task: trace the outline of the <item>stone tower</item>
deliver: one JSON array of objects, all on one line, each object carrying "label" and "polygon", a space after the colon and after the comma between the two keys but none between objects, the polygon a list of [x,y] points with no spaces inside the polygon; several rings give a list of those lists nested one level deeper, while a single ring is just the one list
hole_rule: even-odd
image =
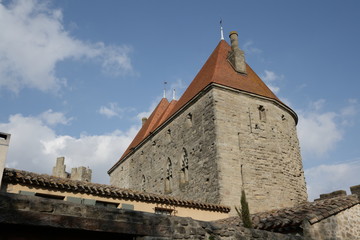
[{"label": "stone tower", "polygon": [[163,98],[143,126],[121,158],[108,172],[111,178],[111,185],[143,191],[170,195],[185,199],[227,205],[233,208],[240,205],[241,190],[244,190],[252,213],[296,205],[307,200],[306,188],[296,128],[298,118],[295,112],[279,100],[249,66],[245,62],[244,54],[238,47],[237,32],[230,32],[231,48],[226,41],[221,40],[202,68],[179,100],[169,101]]}]

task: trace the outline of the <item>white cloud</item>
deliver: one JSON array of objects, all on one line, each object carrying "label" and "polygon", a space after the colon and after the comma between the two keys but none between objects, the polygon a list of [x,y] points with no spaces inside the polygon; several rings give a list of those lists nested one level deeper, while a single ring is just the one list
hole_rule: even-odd
[{"label": "white cloud", "polygon": [[281,77],[276,74],[275,72],[267,70],[264,71],[265,75],[263,75],[262,79],[265,81],[274,81],[281,78]]},{"label": "white cloud", "polygon": [[253,44],[254,46],[253,41],[247,41],[243,46],[243,48],[245,52],[245,53],[250,54],[261,54],[262,52],[262,50],[253,46]]},{"label": "white cloud", "polygon": [[108,106],[101,106],[99,110],[98,109],[98,113],[105,116],[109,118],[115,117],[122,118],[124,113],[127,112],[131,112],[136,110],[133,108],[120,108],[117,103],[113,102],[111,102],[106,105]]},{"label": "white cloud", "polygon": [[276,86],[274,82],[280,80],[281,80],[285,77],[282,75],[278,75],[274,72],[273,71],[265,70],[263,75],[261,75],[261,79],[265,82],[270,89],[270,90],[276,94],[280,91],[280,88],[277,86]]},{"label": "white cloud", "polygon": [[357,112],[358,107],[357,105],[358,103],[356,99],[349,99],[348,102],[350,104],[342,109],[341,110],[341,115],[344,116],[352,116],[356,115],[358,111]]},{"label": "white cloud", "polygon": [[98,112],[103,115],[109,118],[114,117],[120,117],[120,114],[122,111],[118,105],[116,104],[118,103],[109,103],[108,106],[101,106]]},{"label": "white cloud", "polygon": [[324,112],[322,110],[326,102],[323,98],[310,104],[310,109],[305,111],[299,111],[299,123],[297,128],[301,146],[302,154],[314,154],[318,157],[324,156],[336,148],[336,144],[342,140],[345,132],[345,127],[351,125],[352,118],[356,113],[356,106],[357,102],[353,100],[349,100],[348,105],[336,112],[334,111]]},{"label": "white cloud", "polygon": [[305,177],[306,177],[309,199],[312,200],[319,197],[320,194],[327,193],[338,190],[346,190],[349,194],[349,187],[360,184],[360,177],[359,173],[360,169],[360,158],[359,160],[346,163],[327,165],[322,165],[307,169],[305,169]]},{"label": "white cloud", "polygon": [[41,113],[39,117],[47,124],[51,126],[53,126],[59,124],[67,125],[72,119],[73,118],[66,118],[64,114],[65,113],[58,112],[54,112],[52,111],[54,110],[50,109],[46,111],[42,113]]},{"label": "white cloud", "polygon": [[55,131],[48,125],[48,121],[44,118],[42,113],[39,117],[26,117],[19,114],[10,116],[8,123],[0,123],[0,130],[11,134],[11,138],[6,166],[41,173],[51,173],[57,157],[64,156],[67,167],[67,171],[70,171],[72,167],[85,166],[89,166],[93,171],[93,182],[109,183],[108,177],[106,173],[109,168],[117,161],[137,132],[139,127],[135,126],[131,127],[128,131],[124,132],[117,130],[107,134],[101,135],[83,135],[76,137],[65,135],[57,135]]},{"label": "white cloud", "polygon": [[326,102],[325,99],[320,99],[318,100],[310,103],[310,108],[311,108],[317,111],[322,109]]},{"label": "white cloud", "polygon": [[56,91],[65,86],[67,80],[55,75],[56,64],[67,59],[86,59],[98,61],[101,63],[103,71],[116,75],[120,75],[133,73],[133,69],[128,55],[131,50],[129,46],[106,46],[103,42],[95,43],[86,43],[71,36],[64,28],[62,21],[62,12],[58,9],[52,9],[47,2],[40,2],[36,0],[19,0],[6,4],[0,2],[0,28],[2,32],[0,35],[0,86],[11,90],[18,93],[24,87],[34,88],[43,91]]},{"label": "white cloud", "polygon": [[334,149],[336,145],[343,137],[343,131],[337,126],[336,120],[337,114],[333,112],[319,113],[315,112],[305,113],[304,112],[299,114],[298,135],[300,140],[301,148],[302,152],[306,154],[309,153],[313,153],[319,156],[323,155]]}]

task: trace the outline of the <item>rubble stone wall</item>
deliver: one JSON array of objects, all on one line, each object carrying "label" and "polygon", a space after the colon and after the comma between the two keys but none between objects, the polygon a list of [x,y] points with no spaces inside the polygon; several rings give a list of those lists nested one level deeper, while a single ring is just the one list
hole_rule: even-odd
[{"label": "rubble stone wall", "polygon": [[265,240],[299,240],[304,239],[300,236],[296,236],[244,228],[238,225],[231,225],[216,224],[212,222],[197,221],[190,218],[186,218],[153,214],[135,211],[83,205],[56,200],[44,199],[39,197],[29,196],[23,196],[16,194],[2,194],[0,196],[0,225],[2,239],[28,239],[30,240],[49,239],[49,234],[54,234],[51,239],[83,239],[88,237],[92,238],[121,239],[152,240],[190,239],[203,240],[232,240],[239,239],[248,240],[252,239]]},{"label": "rubble stone wall", "polygon": [[244,188],[251,213],[286,207],[290,207],[307,200],[306,186],[296,129],[296,123],[294,118],[287,110],[271,101],[220,88],[215,88],[213,93],[215,101],[215,114],[217,157],[219,172],[221,203],[232,207],[240,204],[241,189]]},{"label": "rubble stone wall", "polygon": [[[215,160],[216,152],[215,140],[214,109],[213,92],[209,91],[170,122],[163,128],[155,134],[129,157],[118,166],[110,175],[112,185],[153,193],[170,195],[178,197],[182,199],[194,200],[216,204],[220,204],[218,178],[218,168]],[[182,167],[184,158],[187,158],[187,179],[183,177]],[[171,175],[170,179],[167,178]]]},{"label": "rubble stone wall", "polygon": [[304,235],[305,239],[314,240],[338,239],[342,239],[353,240],[360,239],[360,205],[358,204],[335,215],[320,221],[312,225],[307,223],[304,228]]},{"label": "rubble stone wall", "polygon": [[[242,187],[246,191],[251,213],[292,206],[307,200],[306,188],[294,117],[289,111],[270,100],[219,87],[213,87],[193,103],[149,139],[111,173],[111,184],[136,190],[171,195],[181,198],[225,205],[232,207],[239,206]],[[182,174],[182,165],[185,154],[188,162],[188,180],[184,181]],[[170,181],[166,180],[171,175]],[[236,210],[231,212],[236,215]]]}]

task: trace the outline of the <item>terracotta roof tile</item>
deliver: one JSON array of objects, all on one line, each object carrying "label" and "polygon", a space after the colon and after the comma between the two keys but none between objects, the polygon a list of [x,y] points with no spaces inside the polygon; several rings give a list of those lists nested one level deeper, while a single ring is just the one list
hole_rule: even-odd
[{"label": "terracotta roof tile", "polygon": [[[304,220],[308,220],[310,224],[313,224],[338,213],[360,203],[360,201],[357,195],[350,195],[346,196],[342,196],[328,199],[305,203],[291,208],[286,208],[254,214],[252,216],[252,220],[254,228],[259,229],[277,232],[287,232],[299,228],[301,224]],[[217,222],[228,224],[239,224],[241,221],[239,217],[233,217],[216,221]]]},{"label": "terracotta roof tile", "polygon": [[137,146],[147,137],[167,120],[188,103],[193,98],[210,84],[218,84],[235,89],[269,98],[281,102],[252,69],[247,64],[247,74],[240,74],[236,72],[228,61],[227,58],[231,48],[227,42],[223,40],[221,40],[204,65],[178,101],[173,101],[169,104],[166,99],[162,99],[158,106],[154,111],[147,121],[147,122],[140,130],[138,134],[119,160],[107,173],[111,173],[120,162],[122,160],[131,152],[131,149]]},{"label": "terracotta roof tile", "polygon": [[3,176],[3,182],[15,184],[18,184],[46,189],[54,189],[60,191],[65,191],[75,193],[88,193],[93,195],[104,196],[116,198],[129,199],[137,201],[168,204],[176,206],[189,207],[206,210],[216,211],[226,213],[230,211],[229,207],[221,205],[204,203],[192,201],[186,201],[172,197],[164,196],[150,193],[134,191],[133,190],[120,188],[114,186],[73,180],[51,176],[46,174],[39,174],[31,172],[14,169],[5,168]]},{"label": "terracotta roof tile", "polygon": [[247,64],[247,74],[240,74],[236,72],[228,61],[227,58],[231,48],[225,40],[221,40],[218,45],[208,59],[177,103],[171,115],[183,107],[188,102],[207,86],[212,83],[220,84],[225,86],[266,97],[279,101],[280,101],[275,95],[249,66]]},{"label": "terracotta roof tile", "polygon": [[155,129],[157,125],[156,124],[164,113],[167,108],[168,108],[169,104],[168,100],[166,98],[162,98],[160,102],[154,110],[150,116],[143,125],[133,140],[120,159],[121,159],[125,156],[130,152],[133,150],[131,149],[135,147],[143,140]]},{"label": "terracotta roof tile", "polygon": [[152,130],[153,131],[163,123],[170,117],[170,115],[172,112],[177,103],[177,100],[172,100],[162,115],[159,119],[154,126]]}]

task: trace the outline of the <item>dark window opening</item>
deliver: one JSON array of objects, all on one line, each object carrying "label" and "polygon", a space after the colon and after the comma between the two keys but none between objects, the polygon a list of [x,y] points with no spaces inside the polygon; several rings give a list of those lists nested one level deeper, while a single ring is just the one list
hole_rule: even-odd
[{"label": "dark window opening", "polygon": [[95,206],[99,206],[113,208],[117,208],[119,204],[117,203],[103,201],[99,201],[97,200],[95,204]]},{"label": "dark window opening", "polygon": [[35,193],[35,197],[36,196],[49,199],[64,200],[65,197],[63,196],[55,195],[47,194],[39,193]]},{"label": "dark window opening", "polygon": [[258,108],[259,112],[259,117],[261,121],[265,122],[266,120],[266,111],[264,107],[265,106],[260,105]]},{"label": "dark window opening", "polygon": [[168,215],[172,215],[174,213],[174,209],[163,208],[159,207],[155,207],[155,214]]},{"label": "dark window opening", "polygon": [[181,161],[181,166],[180,183],[183,184],[188,183],[189,179],[189,172],[188,174],[189,165],[188,167],[189,162],[188,158],[188,154],[185,148],[183,148],[183,153]]},{"label": "dark window opening", "polygon": [[172,167],[172,163],[170,159],[171,158],[168,158],[167,165],[166,175],[165,182],[165,193],[170,193],[172,190],[172,180],[173,176]]},{"label": "dark window opening", "polygon": [[5,141],[7,139],[7,135],[0,133],[0,138],[3,138]]}]

